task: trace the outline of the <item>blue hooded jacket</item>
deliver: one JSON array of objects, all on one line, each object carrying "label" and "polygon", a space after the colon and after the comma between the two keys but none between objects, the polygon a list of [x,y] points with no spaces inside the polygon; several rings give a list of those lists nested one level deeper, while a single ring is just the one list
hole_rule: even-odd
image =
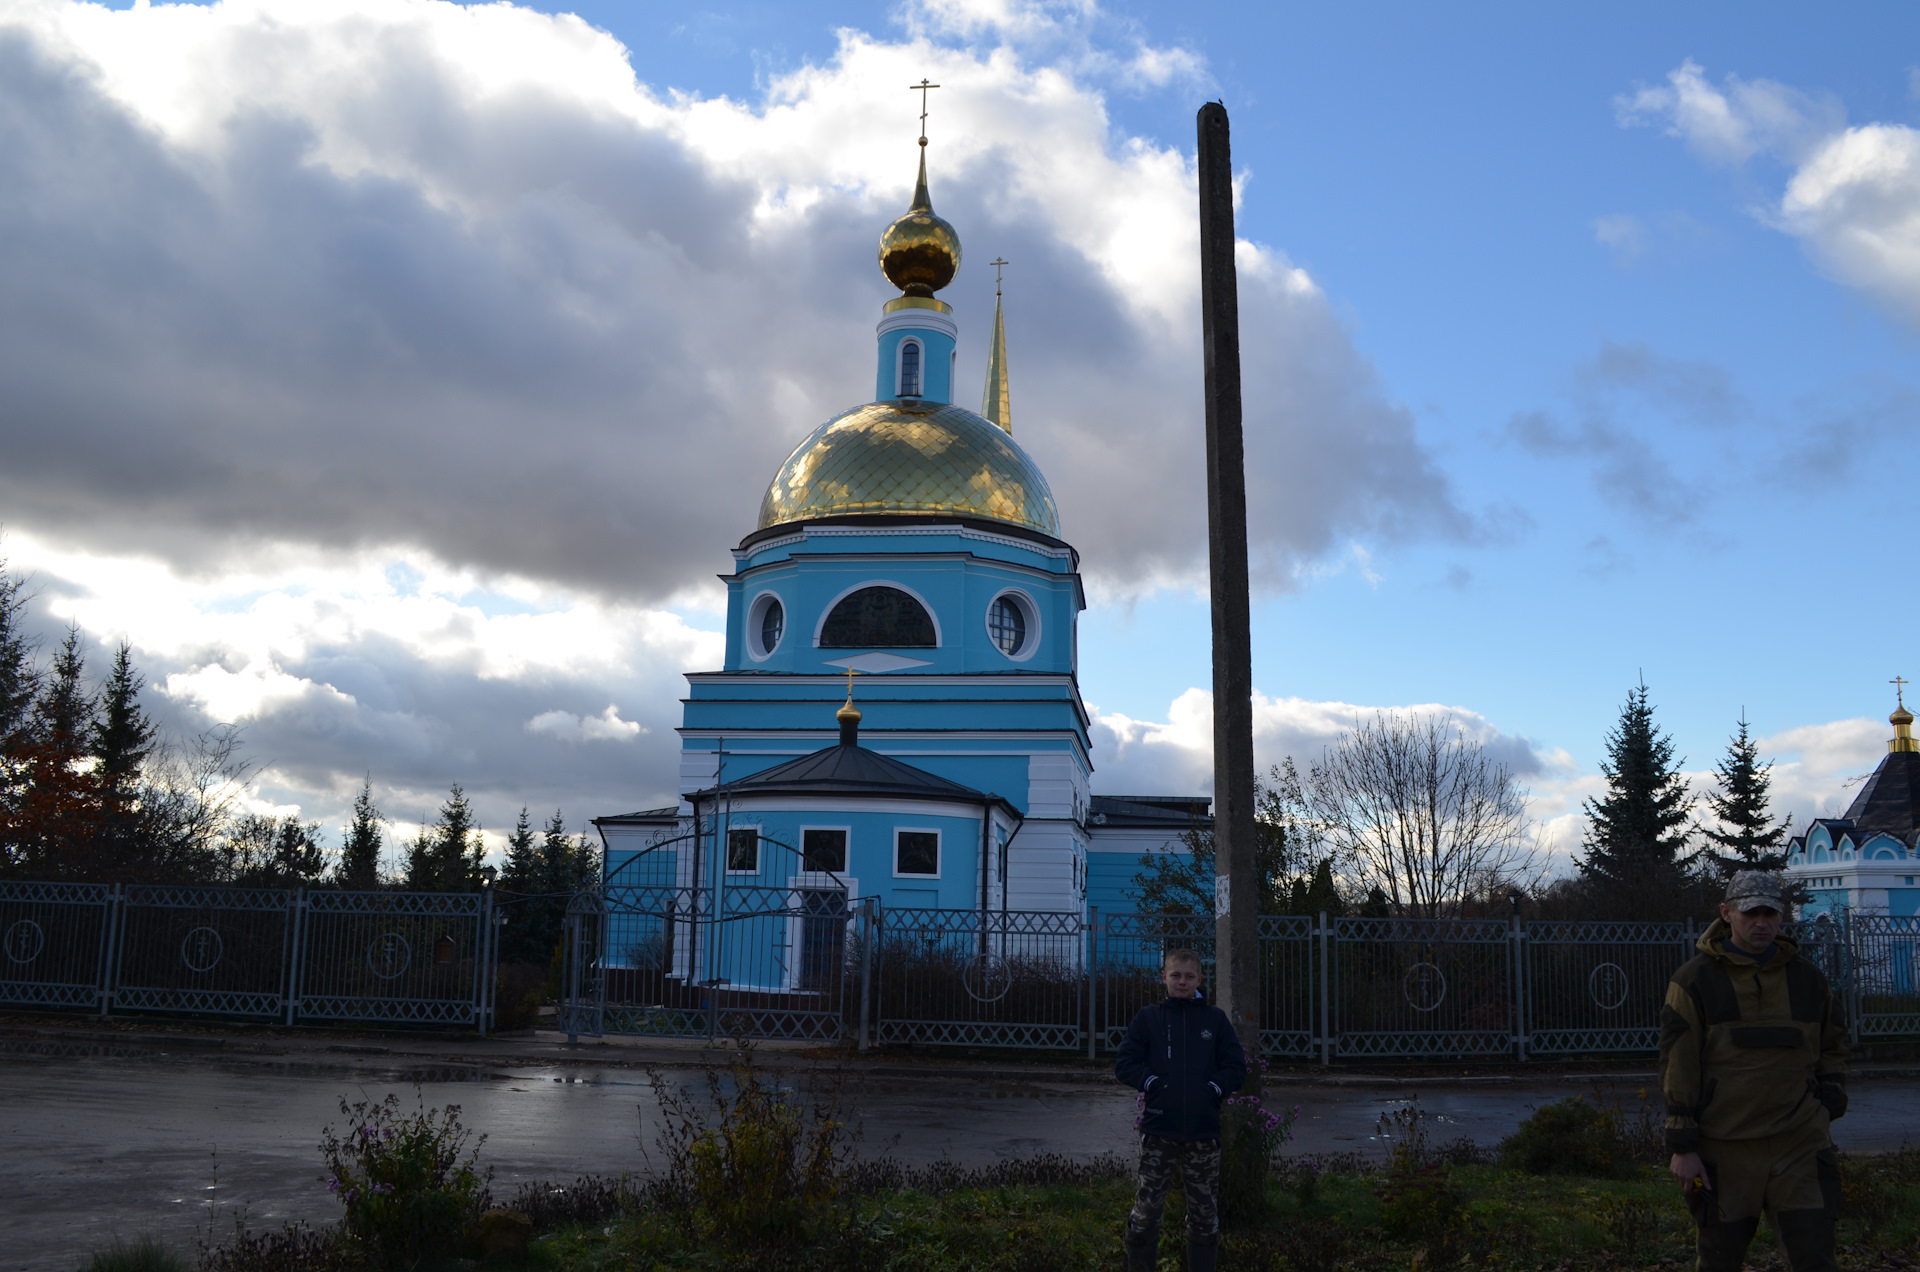
[{"label": "blue hooded jacket", "polygon": [[1142,1134],[1180,1141],[1199,1141],[1219,1138],[1219,1104],[1243,1084],[1248,1063],[1233,1027],[1226,1014],[1197,996],[1190,999],[1168,998],[1135,1014],[1118,1054],[1115,1070],[1119,1082],[1146,1093],[1145,1108],[1140,1127]]}]

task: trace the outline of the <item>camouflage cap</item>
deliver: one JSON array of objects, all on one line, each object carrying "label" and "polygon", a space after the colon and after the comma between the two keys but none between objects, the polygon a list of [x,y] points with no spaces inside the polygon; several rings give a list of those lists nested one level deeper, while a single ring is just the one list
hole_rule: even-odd
[{"label": "camouflage cap", "polygon": [[1787,910],[1785,885],[1777,873],[1755,870],[1737,872],[1729,883],[1723,900],[1743,913],[1764,907],[1772,908],[1783,913]]}]

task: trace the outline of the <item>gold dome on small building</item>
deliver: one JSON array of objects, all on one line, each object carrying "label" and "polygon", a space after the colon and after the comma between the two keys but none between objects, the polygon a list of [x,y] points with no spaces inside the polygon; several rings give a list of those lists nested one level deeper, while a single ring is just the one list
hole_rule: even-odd
[{"label": "gold dome on small building", "polygon": [[951,282],[961,264],[961,244],[953,226],[932,211],[927,184],[925,152],[926,141],[924,136],[914,199],[909,211],[889,225],[880,238],[879,265],[888,279],[906,295],[928,298]]},{"label": "gold dome on small building", "polygon": [[969,410],[936,401],[904,399],[871,403],[845,412],[816,429],[785,461],[763,498],[758,529],[828,518],[864,515],[932,514],[997,521],[1059,539],[1058,514],[1051,490],[1037,466],[1004,430]]}]

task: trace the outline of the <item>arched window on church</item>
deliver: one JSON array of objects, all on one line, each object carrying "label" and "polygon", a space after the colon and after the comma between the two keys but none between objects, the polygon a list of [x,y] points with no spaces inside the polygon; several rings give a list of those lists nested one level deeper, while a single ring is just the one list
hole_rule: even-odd
[{"label": "arched window on church", "polygon": [[899,397],[921,397],[921,347],[919,342],[910,339],[902,342],[900,356]]},{"label": "arched window on church", "polygon": [[827,648],[932,647],[937,646],[936,631],[931,615],[913,596],[897,588],[875,586],[860,589],[841,599],[829,614],[821,630],[820,645]]}]

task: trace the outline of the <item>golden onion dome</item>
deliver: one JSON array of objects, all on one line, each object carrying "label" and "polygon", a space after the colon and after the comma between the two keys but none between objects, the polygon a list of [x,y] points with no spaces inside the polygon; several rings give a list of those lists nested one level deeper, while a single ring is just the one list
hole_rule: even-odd
[{"label": "golden onion dome", "polygon": [[961,244],[953,226],[932,211],[927,186],[924,137],[914,200],[908,212],[889,225],[880,238],[879,261],[884,275],[907,296],[929,297],[952,282],[961,262]]},{"label": "golden onion dome", "polygon": [[785,461],[763,498],[758,528],[850,515],[935,514],[999,521],[1059,539],[1057,508],[1044,475],[1008,433],[982,417],[950,403],[906,399],[871,403],[842,413],[815,430]]}]

